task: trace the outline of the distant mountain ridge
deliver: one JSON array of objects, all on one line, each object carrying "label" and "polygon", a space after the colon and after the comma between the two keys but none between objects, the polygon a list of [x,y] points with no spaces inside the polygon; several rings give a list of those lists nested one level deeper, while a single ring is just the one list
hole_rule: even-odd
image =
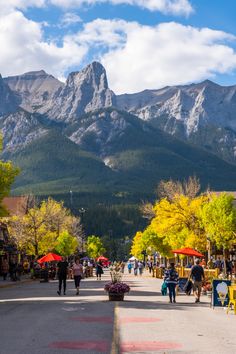
[{"label": "distant mountain ridge", "polygon": [[208,81],[191,85],[168,87],[158,90],[147,90],[135,94],[117,95],[109,88],[105,69],[99,62],[93,62],[81,71],[69,74],[67,81],[63,83],[42,70],[2,79],[0,76],[0,125],[4,138],[3,158],[12,158],[23,170],[15,185],[15,192],[20,193],[31,190],[37,193],[65,193],[72,188],[79,193],[95,193],[97,185],[98,200],[102,200],[107,193],[111,199],[137,200],[152,195],[159,180],[172,178],[182,179],[194,174],[199,176],[204,187],[209,184],[216,189],[236,189],[236,167],[235,163],[236,141],[236,86],[223,87]]}]

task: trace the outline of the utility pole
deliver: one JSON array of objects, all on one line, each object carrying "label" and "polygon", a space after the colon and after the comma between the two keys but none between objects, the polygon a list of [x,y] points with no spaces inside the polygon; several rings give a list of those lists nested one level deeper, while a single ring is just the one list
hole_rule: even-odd
[{"label": "utility pole", "polygon": [[82,244],[82,254],[84,251],[84,244],[85,236],[86,236],[83,224],[84,216],[84,214],[86,211],[83,207],[79,209],[79,211],[81,218],[81,229],[82,233],[81,231],[82,236],[81,234]]}]

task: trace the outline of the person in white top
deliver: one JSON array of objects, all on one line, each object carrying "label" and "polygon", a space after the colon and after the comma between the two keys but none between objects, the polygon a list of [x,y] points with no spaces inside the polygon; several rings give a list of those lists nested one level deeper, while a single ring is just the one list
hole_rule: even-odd
[{"label": "person in white top", "polygon": [[73,265],[72,270],[74,278],[75,285],[76,291],[76,295],[79,295],[79,292],[80,282],[83,276],[83,267],[81,263],[80,265],[80,261],[78,257],[75,261],[75,263]]}]

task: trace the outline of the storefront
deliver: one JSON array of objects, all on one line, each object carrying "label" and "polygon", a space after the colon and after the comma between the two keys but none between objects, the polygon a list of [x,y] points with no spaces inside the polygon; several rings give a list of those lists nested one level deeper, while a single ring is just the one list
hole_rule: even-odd
[{"label": "storefront", "polygon": [[9,234],[8,230],[7,225],[1,222],[0,223],[0,273],[1,275],[2,263],[3,259],[6,258],[7,258],[9,262],[10,258],[12,260],[14,257],[17,258],[17,250],[15,246],[16,245],[11,244],[9,238]]}]

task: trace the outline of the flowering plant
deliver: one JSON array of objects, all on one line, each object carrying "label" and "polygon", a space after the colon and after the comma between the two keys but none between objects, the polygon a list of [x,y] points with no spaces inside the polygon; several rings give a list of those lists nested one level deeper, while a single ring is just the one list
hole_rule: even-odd
[{"label": "flowering plant", "polygon": [[130,291],[130,287],[125,283],[121,282],[110,282],[106,284],[105,285],[104,290],[111,293],[126,293]]},{"label": "flowering plant", "polygon": [[203,290],[206,291],[212,291],[212,284],[208,282],[206,282],[203,286]]}]

